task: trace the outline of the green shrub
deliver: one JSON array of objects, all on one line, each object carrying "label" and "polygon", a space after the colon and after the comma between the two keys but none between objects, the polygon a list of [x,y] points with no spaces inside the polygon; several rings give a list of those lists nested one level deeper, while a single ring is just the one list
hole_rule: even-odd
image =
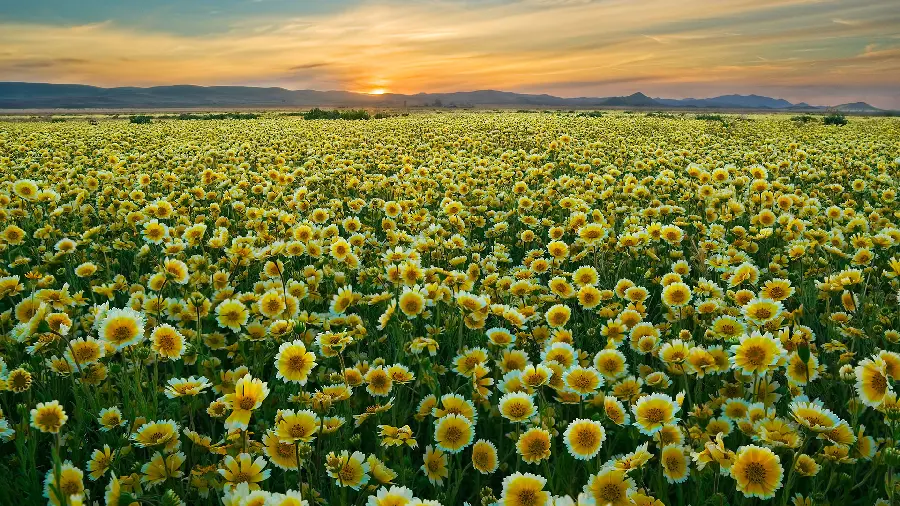
[{"label": "green shrub", "polygon": [[807,114],[803,114],[805,115],[800,115],[791,117],[791,121],[804,124],[815,120],[814,116]]},{"label": "green shrub", "polygon": [[834,125],[841,126],[845,125],[849,122],[844,115],[840,113],[833,113],[828,115],[823,118],[823,123],[826,125]]},{"label": "green shrub", "polygon": [[719,114],[710,114],[707,113],[703,114],[699,114],[694,117],[699,120],[714,121],[725,123],[726,119],[725,117]]},{"label": "green shrub", "polygon": [[152,117],[148,115],[132,115],[129,120],[131,124],[148,124],[152,122]]},{"label": "green shrub", "polygon": [[309,120],[325,119],[334,120],[338,119],[347,120],[366,120],[371,119],[371,115],[366,110],[344,110],[346,111],[333,110],[329,111],[318,108],[315,108],[303,114],[304,119]]}]

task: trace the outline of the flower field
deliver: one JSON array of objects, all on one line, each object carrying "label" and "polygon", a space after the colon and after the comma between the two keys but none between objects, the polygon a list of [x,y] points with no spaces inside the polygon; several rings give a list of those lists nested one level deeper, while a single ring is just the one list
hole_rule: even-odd
[{"label": "flower field", "polygon": [[68,123],[0,122],[0,504],[293,506],[340,505],[604,506],[789,504],[794,506],[900,504],[900,408],[896,383],[900,378],[900,120],[854,117],[846,127],[792,122],[786,115],[731,117],[718,121],[613,112],[596,118],[563,113],[470,113],[415,115],[367,121],[316,120],[271,115],[251,120]]}]

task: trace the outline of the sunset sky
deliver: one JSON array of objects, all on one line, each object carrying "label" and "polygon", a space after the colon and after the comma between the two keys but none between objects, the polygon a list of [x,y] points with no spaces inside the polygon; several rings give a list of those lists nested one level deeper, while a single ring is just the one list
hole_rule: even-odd
[{"label": "sunset sky", "polygon": [[0,80],[90,84],[102,86],[141,86],[173,84],[280,86],[284,88],[406,93],[492,89],[573,97],[621,95],[641,91],[651,96],[675,98],[755,93],[823,106],[862,100],[879,107],[900,109],[900,0],[646,0],[517,0],[369,1],[344,0],[32,0],[0,2]]}]

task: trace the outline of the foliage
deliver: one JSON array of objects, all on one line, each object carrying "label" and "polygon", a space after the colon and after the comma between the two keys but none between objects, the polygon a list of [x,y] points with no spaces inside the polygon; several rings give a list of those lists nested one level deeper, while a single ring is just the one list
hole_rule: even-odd
[{"label": "foliage", "polygon": [[133,115],[129,117],[129,122],[132,124],[148,124],[152,122],[152,117],[148,115]]},{"label": "foliage", "polygon": [[308,120],[327,119],[336,120],[334,119],[347,120],[367,120],[371,118],[370,114],[365,110],[323,110],[319,108],[315,108],[303,114],[304,119]]},{"label": "foliage", "polygon": [[562,114],[426,113],[377,121],[304,121],[272,115],[253,121],[157,121],[138,129],[122,121],[8,122],[0,128],[0,458],[0,504],[182,504],[318,504],[343,505],[438,504],[608,504],[678,504],[867,505],[898,502],[900,271],[900,120],[877,117],[831,129],[816,121],[800,129],[779,115],[762,115],[722,128],[614,111],[593,122]]},{"label": "foliage", "polygon": [[823,123],[826,125],[833,125],[842,126],[847,125],[848,121],[844,115],[840,113],[833,113],[828,115],[823,118]]}]

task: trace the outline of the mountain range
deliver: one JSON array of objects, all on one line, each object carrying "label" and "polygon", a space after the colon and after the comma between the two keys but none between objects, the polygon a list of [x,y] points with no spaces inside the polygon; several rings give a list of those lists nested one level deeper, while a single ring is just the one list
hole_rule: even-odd
[{"label": "mountain range", "polygon": [[292,90],[274,87],[171,85],[173,86],[104,88],[86,85],[13,82],[0,82],[0,109],[83,109],[218,108],[229,107],[252,108],[285,108],[323,106],[338,107],[465,107],[488,106],[590,108],[614,107],[647,108],[739,109],[796,111],[836,110],[845,112],[874,113],[882,110],[862,102],[830,106],[814,106],[804,103],[794,104],[786,100],[755,95],[728,95],[698,99],[693,98],[681,99],[652,98],[640,92],[625,96],[564,98],[546,94],[527,94],[490,90],[444,93],[420,93],[407,95],[388,93],[378,95],[340,91]]}]

